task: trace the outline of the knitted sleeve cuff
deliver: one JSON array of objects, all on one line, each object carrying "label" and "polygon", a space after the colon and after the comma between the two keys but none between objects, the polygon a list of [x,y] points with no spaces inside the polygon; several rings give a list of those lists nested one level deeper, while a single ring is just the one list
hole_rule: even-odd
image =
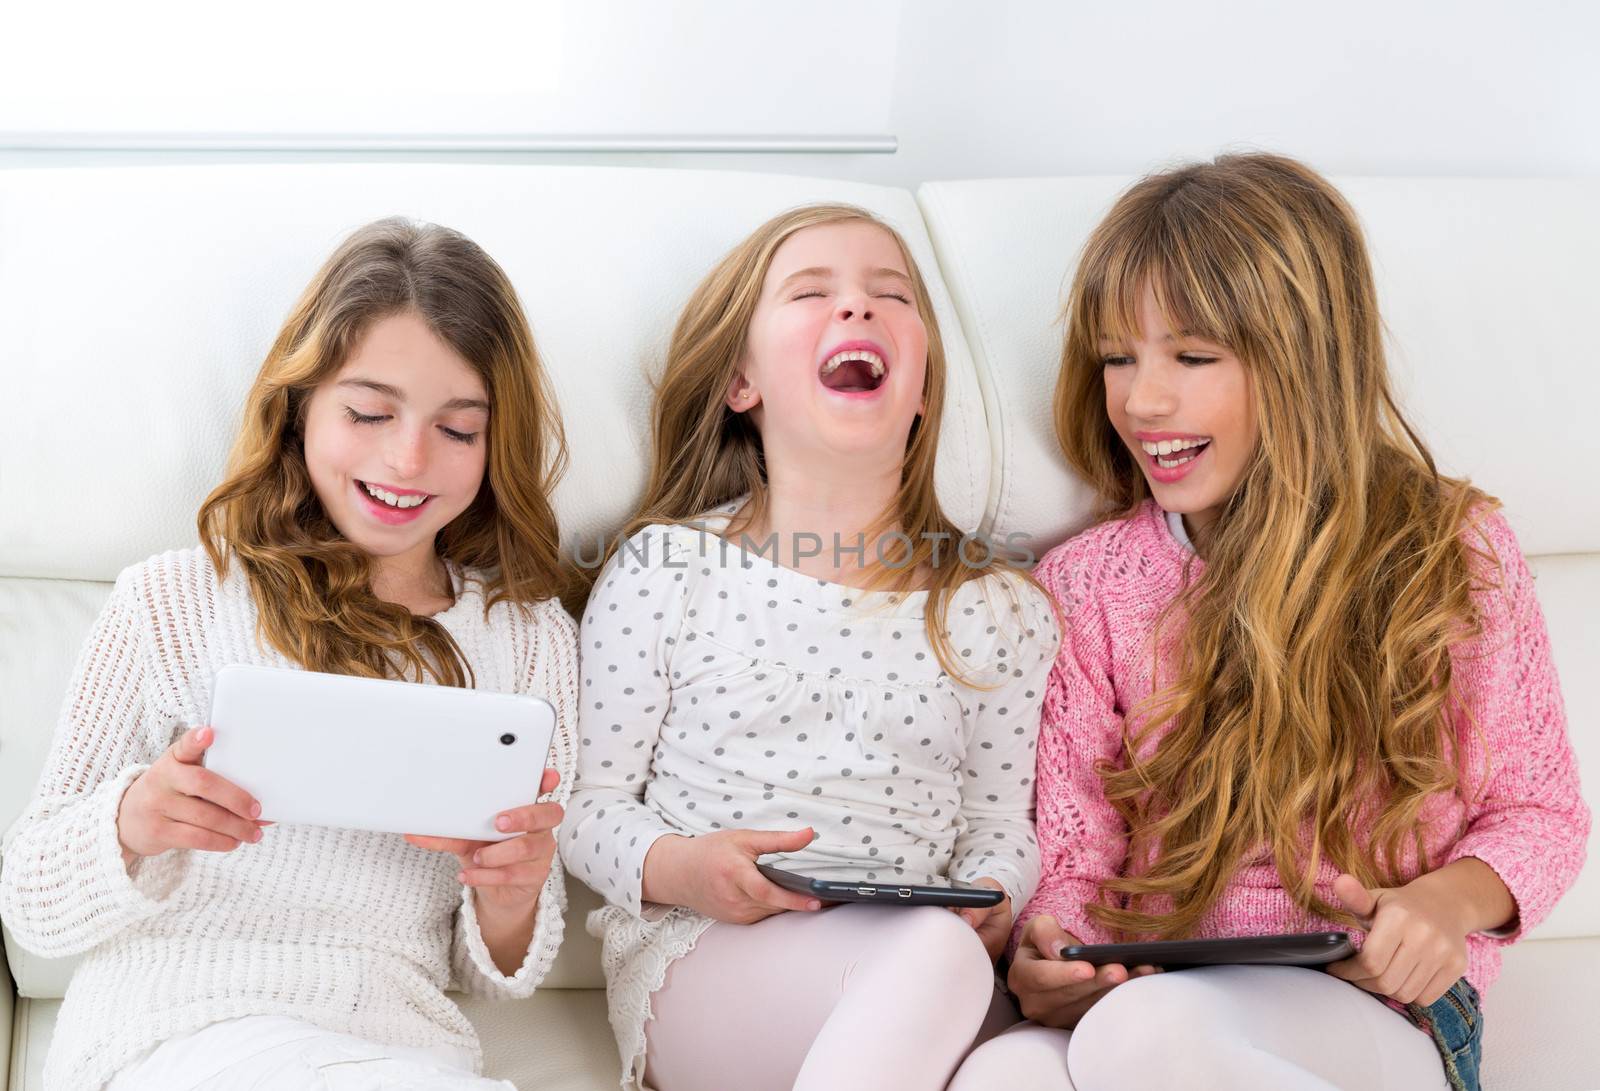
[{"label": "knitted sleeve cuff", "polygon": [[136,859],[131,869],[125,861],[116,823],[121,802],[129,785],[149,767],[142,764],[129,766],[81,798],[53,803],[54,809],[39,814],[7,848],[3,911],[8,927],[21,945],[44,958],[75,955],[106,941],[131,924],[154,915],[181,882],[187,869],[188,852],[173,850],[157,857]]},{"label": "knitted sleeve cuff", "polygon": [[476,912],[473,888],[463,887],[461,904],[457,914],[456,935],[458,947],[458,985],[469,994],[506,999],[520,999],[532,996],[553,965],[564,935],[566,902],[564,872],[558,859],[554,859],[549,874],[539,897],[534,931],[523,961],[514,974],[506,975],[499,970],[483,939]]}]

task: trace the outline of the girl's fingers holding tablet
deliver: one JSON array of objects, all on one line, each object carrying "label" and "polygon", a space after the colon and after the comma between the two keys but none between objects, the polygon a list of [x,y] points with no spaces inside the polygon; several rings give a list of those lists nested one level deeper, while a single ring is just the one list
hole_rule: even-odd
[{"label": "girl's fingers holding tablet", "polygon": [[1370,929],[1372,919],[1378,907],[1378,892],[1368,889],[1354,876],[1346,873],[1337,877],[1333,885],[1335,895],[1340,901],[1361,923],[1363,928]]},{"label": "girl's fingers holding tablet", "polygon": [[1103,987],[1109,987],[1126,982],[1130,976],[1129,971],[1123,966],[1119,964],[1109,964],[1098,967],[1094,976],[1096,984]]},{"label": "girl's fingers holding tablet", "polygon": [[1331,974],[1373,992],[1383,992],[1376,984],[1389,968],[1401,944],[1403,931],[1379,913],[1384,892],[1369,890],[1352,876],[1343,873],[1335,881],[1334,890],[1337,897],[1368,931],[1360,950],[1355,956],[1330,964],[1326,969]]},{"label": "girl's fingers holding tablet", "polygon": [[1026,991],[1046,993],[1058,990],[1078,989],[1096,976],[1096,968],[1085,962],[1042,958],[1035,952],[1019,947],[1010,975],[1014,991]]},{"label": "girl's fingers holding tablet", "polygon": [[[1109,964],[1097,967],[1088,961],[1062,959],[1043,955],[1025,940],[1018,948],[1016,958],[1012,963],[1011,976],[1017,980],[1013,990],[1024,989],[1041,992],[1056,990],[1082,990],[1086,988],[1106,988],[1122,983],[1132,976],[1126,968],[1119,964]],[[1140,967],[1141,971],[1156,972],[1155,967]]]},{"label": "girl's fingers holding tablet", "polygon": [[200,766],[181,764],[173,770],[172,781],[175,788],[186,795],[206,800],[229,811],[247,821],[252,821],[260,816],[261,810],[257,801],[241,788],[217,774]]},{"label": "girl's fingers holding tablet", "polygon": [[547,802],[513,808],[497,815],[494,821],[495,828],[502,832],[534,833],[550,831],[558,826],[564,814],[561,803]]},{"label": "girl's fingers holding tablet", "polygon": [[547,831],[521,835],[504,841],[487,843],[473,851],[468,858],[473,865],[485,867],[500,867],[519,862],[543,857],[547,858],[554,853],[555,840]]},{"label": "girl's fingers holding tablet", "polygon": [[476,887],[520,887],[537,889],[542,886],[549,872],[551,857],[547,856],[539,860],[526,861],[499,867],[467,867],[460,872],[460,881],[465,885]]},{"label": "girl's fingers holding tablet", "polygon": [[[156,855],[171,848],[198,848],[210,851],[228,851],[243,841],[258,841],[256,822],[261,810],[251,795],[197,763],[215,734],[208,725],[187,730],[176,742],[128,786],[117,812],[117,834],[126,858]],[[197,837],[187,831],[198,828],[211,831],[224,841]]]},{"label": "girl's fingers holding tablet", "polygon": [[1411,967],[1403,982],[1388,994],[1400,1004],[1409,1004],[1418,1000],[1424,990],[1434,976],[1434,967],[1426,962],[1419,961]]},{"label": "girl's fingers holding tablet", "polygon": [[1360,951],[1351,958],[1332,963],[1327,967],[1328,973],[1372,991],[1382,991],[1375,986],[1388,970],[1400,946],[1401,935],[1398,929],[1392,929],[1379,922],[1372,932],[1367,935]]},{"label": "girl's fingers holding tablet", "polygon": [[553,768],[546,768],[542,776],[539,791],[540,796],[545,795],[555,790],[560,781],[559,771]]},{"label": "girl's fingers holding tablet", "polygon": [[496,843],[475,840],[424,835],[407,834],[403,836],[407,842],[418,847],[432,851],[451,853],[464,858],[484,846]]},{"label": "girl's fingers holding tablet", "polygon": [[163,837],[172,847],[214,852],[229,852],[238,847],[240,842],[236,839],[215,831],[173,820],[163,823]]},{"label": "girl's fingers holding tablet", "polygon": [[1038,956],[1053,959],[1059,958],[1061,948],[1078,944],[1076,938],[1063,930],[1053,915],[1041,914],[1030,919],[1024,928],[1024,932],[1019,944],[1019,954],[1022,947],[1030,948]]},{"label": "girl's fingers holding tablet", "polygon": [[816,836],[810,827],[799,830],[789,831],[771,831],[743,830],[729,831],[730,835],[740,847],[753,859],[758,856],[775,853],[796,852],[806,847]]},{"label": "girl's fingers holding tablet", "polygon": [[1437,966],[1424,957],[1422,945],[1413,939],[1404,939],[1399,945],[1389,963],[1382,973],[1369,980],[1355,982],[1361,987],[1392,998],[1402,1003],[1410,1003],[1432,976]]},{"label": "girl's fingers holding tablet", "polygon": [[724,923],[751,923],[780,911],[803,911],[821,907],[816,898],[787,892],[761,875],[754,860],[762,854],[800,850],[813,840],[814,834],[810,828],[796,831],[723,830],[691,837],[666,836],[658,839],[645,861],[645,885],[658,899],[689,907]]},{"label": "girl's fingers holding tablet", "polygon": [[254,843],[260,839],[261,833],[254,823],[206,800],[191,796],[173,795],[162,806],[162,813],[173,821],[213,831],[232,839],[236,844],[242,842]]},{"label": "girl's fingers holding tablet", "polygon": [[821,902],[817,899],[783,889],[752,869],[752,873],[740,884],[747,897],[759,907],[782,911],[810,912],[821,908]]},{"label": "girl's fingers holding tablet", "polygon": [[176,762],[193,765],[201,762],[204,752],[215,739],[214,729],[208,725],[200,725],[185,731],[172,745],[168,751]]},{"label": "girl's fingers holding tablet", "polygon": [[1009,988],[1017,997],[1022,1014],[1029,1019],[1047,1026],[1074,1026],[1077,1021],[1100,996],[1127,978],[1122,966],[1114,968],[1121,973],[1106,973],[1082,962],[1046,959],[1032,953],[1025,959],[1020,947],[1018,961],[1013,963],[1008,979]]},{"label": "girl's fingers holding tablet", "polygon": [[[1011,932],[1014,917],[1010,900],[1008,896],[994,906],[978,908],[971,907],[958,909],[958,914],[978,935],[992,959],[997,959],[1003,951]],[[974,885],[999,890],[1004,894],[1004,889],[998,881],[987,877],[976,879]]]}]

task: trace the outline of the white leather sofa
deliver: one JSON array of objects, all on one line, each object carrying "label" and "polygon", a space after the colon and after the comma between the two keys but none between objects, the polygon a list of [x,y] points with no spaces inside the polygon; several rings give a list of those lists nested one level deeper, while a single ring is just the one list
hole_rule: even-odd
[{"label": "white leather sofa", "polygon": [[[150,554],[194,542],[195,506],[218,477],[246,386],[283,314],[324,255],[354,225],[397,212],[461,228],[503,262],[521,293],[561,400],[574,458],[557,500],[568,542],[614,532],[642,485],[649,369],[660,361],[675,312],[711,261],[768,214],[801,202],[837,198],[873,208],[903,230],[929,278],[952,369],[939,482],[948,512],[964,526],[1031,533],[1038,553],[1086,523],[1088,498],[1057,456],[1047,415],[1059,344],[1058,302],[1080,241],[1128,178],[935,183],[909,190],[788,177],[656,170],[386,164],[0,169],[0,829],[23,809],[48,746],[75,653],[119,569]],[[1600,184],[1593,181],[1342,180],[1369,229],[1403,390],[1442,463],[1503,497],[1537,573],[1591,808],[1600,809],[1600,641],[1592,621],[1600,612],[1600,437],[1592,418],[1600,396],[1591,325],[1600,283]],[[1600,1087],[1600,1059],[1590,1038],[1600,1009],[1600,865],[1591,864],[1554,915],[1506,957],[1504,977],[1488,995],[1485,1086],[1498,1091]],[[567,945],[544,989],[527,1003],[466,1006],[484,1037],[489,1070],[527,1090],[614,1088],[618,1062],[605,1019],[597,950],[581,923],[594,898],[574,883]],[[0,1075],[13,1091],[35,1091],[71,963],[35,959],[7,937],[0,981]]]}]

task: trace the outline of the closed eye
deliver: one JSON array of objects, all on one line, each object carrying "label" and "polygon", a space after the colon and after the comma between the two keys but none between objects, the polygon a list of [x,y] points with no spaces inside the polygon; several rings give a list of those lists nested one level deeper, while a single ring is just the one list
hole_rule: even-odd
[{"label": "closed eye", "polygon": [[896,292],[889,292],[887,293],[881,293],[879,297],[882,298],[884,297],[896,299],[903,303],[910,304],[910,299],[904,294]]},{"label": "closed eye", "polygon": [[1178,356],[1179,361],[1184,364],[1191,367],[1200,366],[1216,362],[1219,357],[1185,353]]},{"label": "closed eye", "polygon": [[[348,405],[345,409],[346,416],[352,423],[366,425],[378,424],[392,419],[391,415],[384,414],[370,415],[360,413]],[[441,425],[440,430],[445,436],[455,442],[467,445],[472,445],[476,442],[480,433],[472,432],[463,432]]]},{"label": "closed eye", "polygon": [[1108,355],[1103,357],[1101,361],[1103,366],[1110,367],[1120,366],[1133,363],[1134,361],[1133,357],[1125,355]]}]

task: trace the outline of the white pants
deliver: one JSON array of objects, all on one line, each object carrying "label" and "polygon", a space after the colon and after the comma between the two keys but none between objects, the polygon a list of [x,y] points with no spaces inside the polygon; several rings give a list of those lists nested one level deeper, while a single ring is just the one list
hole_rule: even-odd
[{"label": "white pants", "polygon": [[427,1049],[385,1046],[282,1016],[250,1016],[223,1021],[164,1041],[105,1085],[105,1091],[517,1091],[511,1083],[473,1075],[469,1053],[449,1046]]},{"label": "white pants", "polygon": [[1106,1091],[1165,1091],[1182,1087],[1185,1091],[1270,1089],[1276,1091],[1442,1091],[1447,1085],[1441,1059],[1430,1036],[1371,994],[1323,972],[1299,968],[1230,966],[1170,972],[1135,979],[1114,988],[1092,1007],[1072,1032],[1022,1023],[975,1050],[959,1070],[948,1091]]},{"label": "white pants", "polygon": [[844,905],[813,913],[783,913],[751,925],[713,924],[689,954],[671,964],[663,987],[652,994],[653,1019],[647,1025],[647,1085],[657,1091],[847,1091],[940,1091],[982,1030],[996,1032],[1019,1017],[996,988],[992,963],[972,927],[944,908]]}]

